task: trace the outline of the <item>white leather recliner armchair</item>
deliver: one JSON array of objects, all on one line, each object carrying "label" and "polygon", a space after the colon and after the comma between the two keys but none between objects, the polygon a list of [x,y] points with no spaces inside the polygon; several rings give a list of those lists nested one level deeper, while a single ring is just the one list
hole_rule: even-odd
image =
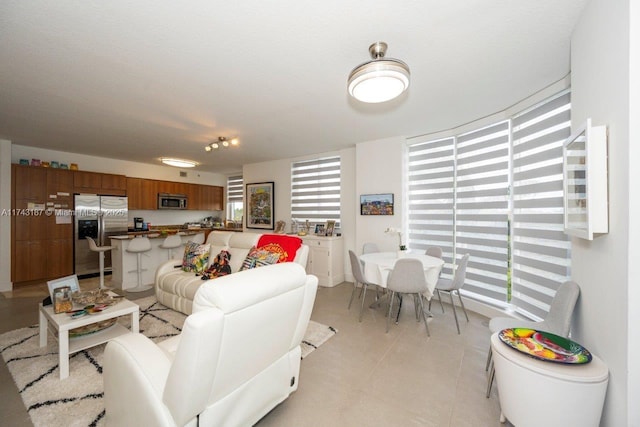
[{"label": "white leather recliner armchair", "polygon": [[251,426],[297,389],[301,354],[300,345],[309,322],[317,288],[317,277],[306,274],[303,267],[296,263],[282,263],[241,272],[209,281],[200,288],[195,295],[193,313],[187,317],[181,334],[157,344],[141,334],[128,334],[110,341],[106,347],[104,359],[104,387],[107,424],[111,426]]}]

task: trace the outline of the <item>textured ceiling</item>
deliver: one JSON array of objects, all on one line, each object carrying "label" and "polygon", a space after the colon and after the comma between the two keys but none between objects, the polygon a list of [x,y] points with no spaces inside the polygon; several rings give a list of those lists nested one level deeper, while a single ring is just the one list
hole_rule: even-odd
[{"label": "textured ceiling", "polygon": [[[21,145],[157,164],[161,155],[200,161],[199,170],[223,173],[239,171],[242,164],[337,150],[365,141],[394,136],[412,136],[452,127],[503,109],[568,74],[570,63],[570,34],[587,0],[460,0],[367,0],[307,2],[298,0],[262,1],[133,1],[3,0],[0,4],[0,137]],[[386,56],[403,60],[411,67],[411,85],[407,93],[389,103],[369,105],[348,98],[345,81],[352,68],[369,59],[368,46],[377,40],[390,45]],[[241,147],[205,154],[203,147],[220,136],[240,137]]]}]

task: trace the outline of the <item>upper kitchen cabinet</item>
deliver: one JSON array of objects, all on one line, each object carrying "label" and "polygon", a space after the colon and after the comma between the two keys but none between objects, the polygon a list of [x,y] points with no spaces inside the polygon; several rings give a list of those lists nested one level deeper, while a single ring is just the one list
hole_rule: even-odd
[{"label": "upper kitchen cabinet", "polygon": [[108,190],[112,192],[109,194],[120,195],[124,195],[124,192],[126,192],[126,178],[124,175],[108,174],[101,174],[101,186],[102,190]]},{"label": "upper kitchen cabinet", "polygon": [[54,169],[47,169],[46,196],[46,203],[48,208],[65,209],[73,209],[73,193],[74,189],[73,184],[73,174],[70,170]]},{"label": "upper kitchen cabinet", "polygon": [[77,193],[85,193],[109,195],[125,195],[127,187],[126,178],[124,175],[107,174],[83,171],[74,171],[74,191]]},{"label": "upper kitchen cabinet", "polygon": [[126,195],[128,199],[128,209],[140,210],[142,205],[142,183],[143,179],[139,178],[134,178],[126,177]]},{"label": "upper kitchen cabinet", "polygon": [[158,181],[140,178],[131,178],[127,177],[126,180],[127,186],[128,208],[135,210],[157,210],[157,205]]},{"label": "upper kitchen cabinet", "polygon": [[12,165],[14,173],[13,181],[15,199],[32,200],[36,200],[40,203],[44,203],[45,197],[47,177],[47,168],[15,165]]},{"label": "upper kitchen cabinet", "polygon": [[223,202],[223,187],[215,186],[202,185],[200,188],[200,205],[199,210],[205,210],[210,211],[215,210],[220,211],[224,209]]}]

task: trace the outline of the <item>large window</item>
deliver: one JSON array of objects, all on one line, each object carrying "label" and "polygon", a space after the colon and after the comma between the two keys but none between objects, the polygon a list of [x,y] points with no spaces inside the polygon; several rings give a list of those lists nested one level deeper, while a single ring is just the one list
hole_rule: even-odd
[{"label": "large window", "polygon": [[328,220],[336,220],[336,226],[339,226],[340,216],[340,170],[341,164],[340,157],[330,157],[296,162],[292,163],[291,178],[291,218],[300,224],[309,221],[311,225],[323,224]]},{"label": "large window", "polygon": [[231,176],[227,178],[227,213],[226,218],[229,220],[238,221],[241,225],[243,217],[243,202],[244,198],[243,189],[243,176]]},{"label": "large window", "polygon": [[442,246],[445,260],[444,277],[452,277],[452,265],[466,253],[471,254],[463,294],[499,306],[513,305],[518,312],[536,320],[544,317],[557,288],[569,276],[570,241],[563,232],[562,143],[570,135],[570,91],[567,90],[509,119],[470,132],[439,140],[412,140],[409,147],[408,176],[408,208],[409,248],[423,250],[432,245]]}]

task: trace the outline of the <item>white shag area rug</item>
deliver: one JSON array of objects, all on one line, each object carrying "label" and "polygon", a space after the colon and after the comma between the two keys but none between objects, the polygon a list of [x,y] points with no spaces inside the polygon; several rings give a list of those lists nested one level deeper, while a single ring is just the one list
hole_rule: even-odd
[{"label": "white shag area rug", "polygon": [[[0,352],[14,380],[33,423],[36,427],[75,426],[103,426],[105,413],[103,399],[102,358],[105,344],[70,355],[70,376],[63,380],[59,380],[57,340],[50,336],[46,347],[39,348],[39,332],[38,325],[29,327],[15,330],[0,335]],[[157,303],[156,298],[152,296],[135,301],[140,307],[140,332],[157,343],[180,332],[186,316]],[[335,334],[337,330],[310,320],[302,345],[302,359],[308,355]],[[129,315],[118,320],[129,323]]]}]

